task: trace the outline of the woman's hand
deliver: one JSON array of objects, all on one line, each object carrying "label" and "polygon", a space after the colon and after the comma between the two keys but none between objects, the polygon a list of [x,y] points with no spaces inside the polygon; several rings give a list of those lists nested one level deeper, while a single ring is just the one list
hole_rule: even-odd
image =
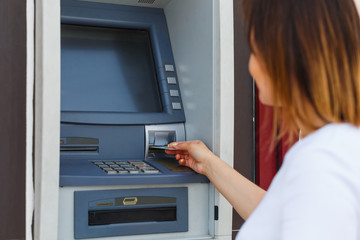
[{"label": "woman's hand", "polygon": [[178,160],[180,165],[187,166],[199,173],[206,175],[214,185],[233,206],[240,215],[246,220],[257,206],[266,192],[233,169],[233,168],[210,151],[202,141],[188,141],[186,142],[180,142],[170,143],[169,146],[175,150],[166,150],[166,153],[176,155],[176,159]]},{"label": "woman's hand", "polygon": [[211,159],[215,157],[215,156],[207,147],[202,141],[197,140],[193,141],[179,142],[170,143],[168,146],[177,150],[166,150],[166,153],[169,154],[176,155],[176,159],[178,160],[180,165],[186,166],[191,168],[195,171],[201,174],[207,175],[210,170],[209,163]]}]

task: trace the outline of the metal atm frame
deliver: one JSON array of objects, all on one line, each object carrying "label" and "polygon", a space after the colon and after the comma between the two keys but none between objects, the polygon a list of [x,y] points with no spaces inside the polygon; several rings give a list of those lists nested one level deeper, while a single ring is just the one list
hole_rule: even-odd
[{"label": "metal atm frame", "polygon": [[[225,121],[232,106],[225,101],[220,102],[218,96],[230,95],[223,90],[227,89],[220,80],[224,77],[220,72],[220,41],[215,37],[220,35],[217,9],[221,7],[219,1],[199,0],[166,0],[160,8],[144,8],[114,4],[129,1],[97,0],[85,1],[63,0],[67,5],[62,10],[62,24],[93,25],[111,27],[132,27],[130,23],[125,21],[121,22],[121,8],[129,16],[134,9],[156,15],[160,12],[166,21],[169,34],[160,40],[152,33],[159,30],[156,23],[148,23],[144,16],[134,19],[150,32],[154,52],[160,56],[154,57],[161,95],[170,95],[170,90],[178,90],[178,96],[162,97],[164,109],[163,113],[147,114],[137,118],[121,113],[62,112],[61,118],[62,122],[60,144],[63,149],[60,162],[59,217],[58,239],[211,239],[231,239],[231,208],[204,176],[191,172],[172,171],[152,159],[149,150],[156,135],[162,137],[161,141],[178,141],[196,139],[201,139],[213,150],[231,164],[233,160],[219,150],[226,147],[225,133],[232,133],[230,126],[233,120]],[[162,174],[121,176],[115,175],[105,175],[91,164],[98,159],[103,160],[125,159],[138,160],[145,160],[151,165],[158,168]],[[194,50],[191,46],[198,36],[204,34],[204,49],[199,48],[189,59],[184,52],[187,47]],[[137,146],[134,150],[138,154],[130,156],[114,148],[108,149],[111,144],[118,144],[130,148]],[[99,11],[92,11],[92,7],[104,9],[119,21],[106,19],[109,15],[100,14],[103,20],[91,22]],[[124,223],[112,223],[113,216],[117,217],[128,214],[135,215],[140,212],[140,220],[135,217]],[[174,52],[174,58],[171,52],[159,53],[159,43],[164,44]],[[94,212],[107,219],[104,225],[97,225],[100,220],[92,218]],[[129,142],[120,139],[112,142],[118,135],[129,135]],[[158,215],[163,212],[163,218],[146,220],[149,216]],[[191,31],[198,30],[194,36],[183,34]],[[210,20],[204,29],[202,19]],[[211,66],[207,74],[201,73],[207,70],[206,66]],[[84,11],[78,11],[82,6],[86,6]],[[192,27],[187,21],[195,21]],[[161,132],[171,133],[162,136]],[[147,121],[137,122],[139,118]],[[203,62],[198,62],[197,56]],[[143,143],[133,145],[138,141]],[[79,154],[85,149],[85,154]],[[135,3],[133,5],[147,5]]]}]

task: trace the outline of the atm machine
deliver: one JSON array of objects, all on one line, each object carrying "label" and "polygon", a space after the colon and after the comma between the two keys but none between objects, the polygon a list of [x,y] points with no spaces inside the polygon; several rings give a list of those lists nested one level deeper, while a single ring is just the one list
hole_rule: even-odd
[{"label": "atm machine", "polygon": [[[208,144],[212,144],[211,131],[205,136],[192,136],[194,128],[212,128],[214,125],[206,126],[187,125],[187,118],[183,98],[193,98],[186,89],[191,89],[193,85],[186,82],[186,76],[180,81],[177,73],[182,64],[177,66],[172,49],[176,49],[176,30],[169,27],[176,22],[168,15],[177,8],[172,0],[162,1],[162,7],[143,7],[156,1],[91,0],[93,1],[61,0],[61,113],[60,159],[59,222],[59,239],[203,239],[215,237],[212,226],[217,219],[217,207],[211,206],[214,190],[206,177],[178,164],[174,157],[166,154],[164,150],[170,142],[202,138]],[[203,86],[204,92],[198,92],[200,98],[211,100],[213,86]],[[207,1],[209,11],[213,6],[212,1]],[[211,113],[205,112],[201,115],[205,117]],[[188,103],[189,110],[191,114],[191,103]]]}]

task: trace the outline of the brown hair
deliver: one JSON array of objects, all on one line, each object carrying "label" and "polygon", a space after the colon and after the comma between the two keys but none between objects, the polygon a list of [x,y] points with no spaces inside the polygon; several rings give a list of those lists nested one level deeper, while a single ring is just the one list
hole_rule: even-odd
[{"label": "brown hair", "polygon": [[[353,0],[243,0],[243,9],[245,20],[246,32],[250,48],[259,56],[272,82],[274,101],[274,124],[280,117],[280,136],[286,132],[293,134],[298,131],[298,122],[310,129],[315,130],[319,127],[309,118],[311,110],[323,123],[335,123],[346,122],[359,126],[360,122],[360,19]],[[280,112],[280,106],[285,110]],[[310,109],[304,107],[310,105]]]}]

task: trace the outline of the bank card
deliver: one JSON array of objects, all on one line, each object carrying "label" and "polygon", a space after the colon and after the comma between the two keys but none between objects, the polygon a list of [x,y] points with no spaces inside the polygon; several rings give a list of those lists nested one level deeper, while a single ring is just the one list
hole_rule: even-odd
[{"label": "bank card", "polygon": [[177,150],[174,148],[169,147],[166,145],[162,146],[150,146],[150,149],[163,150]]}]

